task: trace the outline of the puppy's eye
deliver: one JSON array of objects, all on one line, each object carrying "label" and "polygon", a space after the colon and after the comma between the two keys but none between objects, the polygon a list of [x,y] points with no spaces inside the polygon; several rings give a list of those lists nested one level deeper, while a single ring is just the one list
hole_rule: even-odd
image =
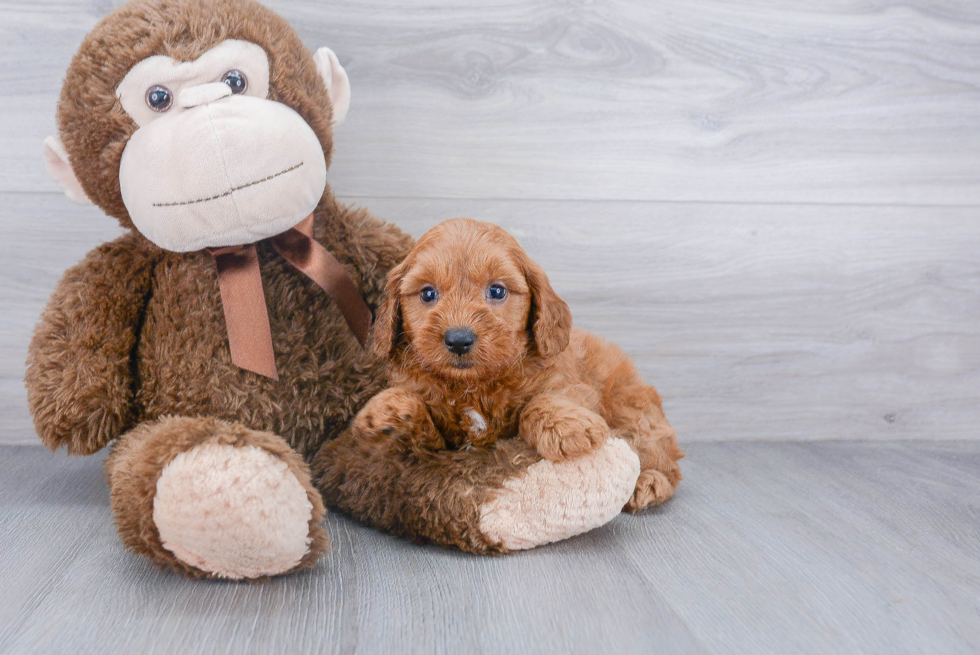
[{"label": "puppy's eye", "polygon": [[502,284],[493,284],[488,287],[487,294],[488,299],[497,301],[504,300],[507,296],[507,290]]},{"label": "puppy's eye", "polygon": [[152,87],[147,91],[146,98],[147,105],[154,111],[162,113],[167,111],[171,108],[173,101],[173,96],[170,90],[163,86],[157,85]]},{"label": "puppy's eye", "polygon": [[423,303],[428,304],[434,303],[439,298],[439,294],[435,288],[431,286],[426,286],[421,290],[420,294],[420,298]]},{"label": "puppy's eye", "polygon": [[247,88],[247,80],[245,76],[241,71],[235,70],[230,70],[223,75],[221,81],[228,85],[231,89],[233,94],[242,94]]}]

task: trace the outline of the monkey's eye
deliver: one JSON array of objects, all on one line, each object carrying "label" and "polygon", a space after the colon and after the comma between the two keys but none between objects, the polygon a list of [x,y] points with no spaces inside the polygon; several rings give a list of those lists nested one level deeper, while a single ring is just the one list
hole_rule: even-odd
[{"label": "monkey's eye", "polygon": [[420,298],[423,303],[428,304],[434,303],[439,298],[439,294],[435,288],[431,286],[425,286],[420,292]]},{"label": "monkey's eye", "polygon": [[507,296],[507,290],[502,284],[497,283],[491,284],[487,290],[487,298],[491,300],[498,301],[504,300]]},{"label": "monkey's eye", "polygon": [[233,94],[240,94],[245,92],[247,88],[247,80],[244,74],[237,70],[230,70],[223,75],[221,81],[228,85],[231,89]]},{"label": "monkey's eye", "polygon": [[157,85],[152,87],[147,91],[146,98],[147,105],[154,111],[162,113],[168,111],[171,107],[173,103],[173,96],[170,90],[165,87]]}]

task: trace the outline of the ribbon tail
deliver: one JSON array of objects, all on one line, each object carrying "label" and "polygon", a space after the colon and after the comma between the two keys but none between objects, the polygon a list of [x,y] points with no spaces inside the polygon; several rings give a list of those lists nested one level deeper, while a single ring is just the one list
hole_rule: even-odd
[{"label": "ribbon tail", "polygon": [[273,349],[271,331],[258,258],[255,244],[231,248],[224,248],[212,251],[217,267],[219,287],[228,335],[232,362],[239,367],[275,380],[278,378]]},{"label": "ribbon tail", "polygon": [[284,258],[313,281],[329,295],[337,305],[351,331],[362,346],[366,345],[372,320],[372,312],[365,302],[360,292],[345,269],[331,253],[312,237],[312,214],[297,226],[285,233],[273,238],[273,245]]}]

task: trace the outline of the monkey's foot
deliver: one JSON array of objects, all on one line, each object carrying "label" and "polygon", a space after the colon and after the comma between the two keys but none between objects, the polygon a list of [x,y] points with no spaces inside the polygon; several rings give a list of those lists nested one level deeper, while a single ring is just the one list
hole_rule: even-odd
[{"label": "monkey's foot", "polygon": [[320,496],[310,482],[309,471],[301,457],[280,436],[209,418],[169,417],[141,425],[120,439],[106,463],[117,526],[126,547],[158,565],[178,570],[191,577],[213,577],[233,579],[255,579],[310,567],[326,549],[327,539],[321,524],[324,512]]},{"label": "monkey's foot", "polygon": [[592,453],[573,459],[556,462],[541,460],[531,465],[520,476],[506,480],[495,498],[481,506],[479,528],[488,539],[499,543],[505,550],[522,550],[565,539],[601,526],[615,518],[630,499],[640,473],[640,460],[624,439],[614,438]]},{"label": "monkey's foot", "polygon": [[153,520],[157,527],[163,547],[187,564],[220,577],[236,579],[264,577],[286,572],[298,566],[310,547],[309,525],[313,509],[306,491],[284,462],[259,447],[206,444],[180,454],[165,467],[158,481],[153,506]]}]

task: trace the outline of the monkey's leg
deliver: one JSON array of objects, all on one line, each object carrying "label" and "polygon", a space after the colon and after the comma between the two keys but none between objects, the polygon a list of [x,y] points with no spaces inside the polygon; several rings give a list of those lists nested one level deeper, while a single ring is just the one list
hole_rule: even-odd
[{"label": "monkey's leg", "polygon": [[311,567],[327,547],[327,536],[321,525],[324,513],[320,496],[311,483],[307,464],[281,437],[212,418],[167,417],[140,425],[118,439],[105,465],[119,535],[128,549],[151,560],[156,565],[177,570],[190,577],[255,579]]},{"label": "monkey's leg", "polygon": [[535,449],[520,439],[501,440],[493,448],[459,451],[404,447],[404,441],[360,438],[350,430],[323,446],[313,462],[314,476],[326,502],[377,528],[424,543],[432,543],[476,553],[498,553],[526,549],[574,536],[605,524],[617,516],[633,492],[640,469],[638,457],[623,439],[611,439],[592,453],[557,463],[542,459]]}]

